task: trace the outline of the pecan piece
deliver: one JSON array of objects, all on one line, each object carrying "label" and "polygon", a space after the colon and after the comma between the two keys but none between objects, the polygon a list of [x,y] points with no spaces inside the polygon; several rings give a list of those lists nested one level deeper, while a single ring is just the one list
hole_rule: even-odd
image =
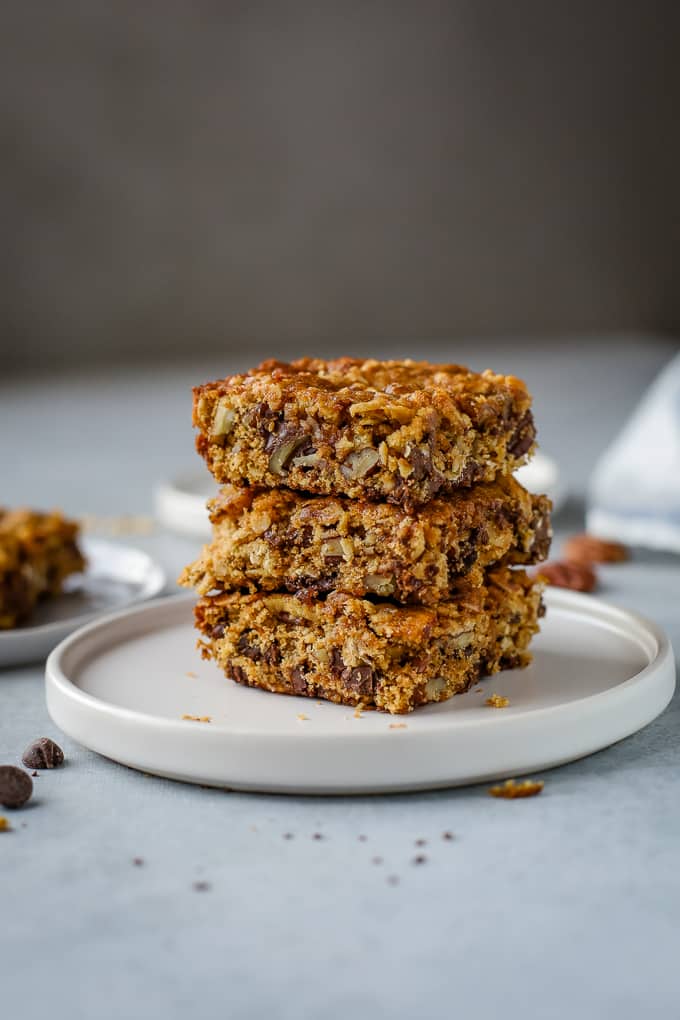
[{"label": "pecan piece", "polygon": [[365,477],[374,471],[377,467],[380,457],[378,451],[369,447],[360,450],[356,450],[350,453],[341,467],[342,474],[348,479],[356,479]]},{"label": "pecan piece", "polygon": [[616,541],[607,541],[585,533],[573,536],[565,542],[563,549],[563,555],[566,560],[578,563],[608,563],[623,562],[629,558],[629,552],[626,546]]},{"label": "pecan piece", "polygon": [[285,438],[276,447],[270,457],[269,462],[269,469],[273,474],[278,475],[283,474],[296,451],[304,444],[308,441],[308,437],[303,435],[299,435]]},{"label": "pecan piece", "polygon": [[545,579],[549,585],[560,587],[576,591],[587,592],[593,591],[597,582],[596,575],[592,567],[585,563],[579,563],[568,561],[556,561],[551,563],[541,565],[538,575]]}]

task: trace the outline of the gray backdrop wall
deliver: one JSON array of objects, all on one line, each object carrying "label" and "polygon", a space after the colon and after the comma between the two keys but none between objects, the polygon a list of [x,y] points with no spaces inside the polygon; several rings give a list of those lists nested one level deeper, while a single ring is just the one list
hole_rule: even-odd
[{"label": "gray backdrop wall", "polygon": [[640,328],[673,330],[680,321],[674,259],[680,240],[678,104],[680,4],[668,2],[387,2],[205,2],[123,3],[62,1],[5,5],[0,41],[3,281],[0,326],[3,367],[87,358],[242,348],[255,340],[276,350],[318,344],[482,334]]}]

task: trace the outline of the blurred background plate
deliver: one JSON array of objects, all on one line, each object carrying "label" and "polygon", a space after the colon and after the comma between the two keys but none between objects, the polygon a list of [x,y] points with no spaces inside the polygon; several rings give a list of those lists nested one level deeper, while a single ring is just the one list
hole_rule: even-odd
[{"label": "blurred background plate", "polygon": [[[155,514],[161,524],[174,532],[208,541],[211,531],[205,503],[216,494],[218,487],[207,471],[186,471],[156,486],[154,497]],[[531,492],[547,494],[552,500],[554,514],[563,505],[566,497],[566,490],[561,480],[556,462],[542,453],[536,453],[530,462],[515,473],[515,477]]]},{"label": "blurred background plate", "polygon": [[156,517],[162,525],[177,533],[208,540],[211,532],[206,506],[207,501],[217,493],[217,485],[208,472],[204,471],[186,472],[156,486],[154,494],[154,502]]},{"label": "blurred background plate", "polygon": [[46,657],[55,646],[72,632],[98,615],[126,607],[132,603],[158,595],[165,585],[165,573],[146,553],[136,549],[94,539],[82,539],[81,546],[89,564],[85,572],[66,581],[63,594],[42,603],[26,625],[0,632],[0,667],[35,662]]},{"label": "blurred background plate", "polygon": [[549,457],[539,452],[534,455],[531,461],[515,472],[515,477],[530,492],[547,494],[553,502],[553,514],[557,513],[564,504],[566,499],[566,489],[560,475],[557,463]]}]

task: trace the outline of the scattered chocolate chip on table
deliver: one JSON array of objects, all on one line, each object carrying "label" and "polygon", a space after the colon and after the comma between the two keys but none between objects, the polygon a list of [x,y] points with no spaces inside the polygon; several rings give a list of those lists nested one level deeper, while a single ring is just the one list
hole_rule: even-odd
[{"label": "scattered chocolate chip on table", "polygon": [[33,790],[33,784],[30,776],[24,770],[12,765],[2,765],[0,769],[0,804],[8,808],[17,808],[23,806],[31,797]]},{"label": "scattered chocolate chip on table", "polygon": [[51,738],[43,737],[37,739],[28,746],[22,756],[23,765],[31,769],[52,769],[61,766],[64,761],[64,752]]}]

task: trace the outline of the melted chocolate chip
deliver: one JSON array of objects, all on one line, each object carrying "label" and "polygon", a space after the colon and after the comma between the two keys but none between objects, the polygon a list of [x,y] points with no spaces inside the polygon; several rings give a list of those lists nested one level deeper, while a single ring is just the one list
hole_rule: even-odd
[{"label": "melted chocolate chip", "polygon": [[260,660],[262,657],[261,649],[256,645],[250,643],[249,638],[247,634],[242,634],[238,641],[238,649],[241,654],[255,662]]},{"label": "melted chocolate chip", "polygon": [[332,672],[337,675],[341,673],[346,667],[340,651],[338,648],[332,648],[330,655],[330,663]]},{"label": "melted chocolate chip", "polygon": [[298,694],[305,694],[307,691],[307,683],[303,671],[301,667],[294,667],[291,671],[291,680],[294,691]]},{"label": "melted chocolate chip", "polygon": [[262,657],[265,662],[270,665],[278,665],[281,660],[281,656],[279,648],[276,643],[272,643],[266,649]]},{"label": "melted chocolate chip", "polygon": [[525,415],[521,418],[516,427],[512,438],[508,444],[507,451],[511,456],[518,458],[527,452],[533,443],[535,436],[535,428],[531,411],[527,411]]},{"label": "melted chocolate chip", "polygon": [[237,683],[248,685],[248,680],[245,671],[240,666],[230,663],[227,666],[227,675]]},{"label": "melted chocolate chip", "polygon": [[372,694],[374,685],[374,671],[369,665],[362,665],[361,666],[350,668],[345,668],[341,674],[341,678],[348,687],[360,694]]},{"label": "melted chocolate chip", "polygon": [[417,447],[411,450],[407,458],[413,469],[410,479],[416,482],[419,482],[432,475],[433,468],[431,454]]}]

